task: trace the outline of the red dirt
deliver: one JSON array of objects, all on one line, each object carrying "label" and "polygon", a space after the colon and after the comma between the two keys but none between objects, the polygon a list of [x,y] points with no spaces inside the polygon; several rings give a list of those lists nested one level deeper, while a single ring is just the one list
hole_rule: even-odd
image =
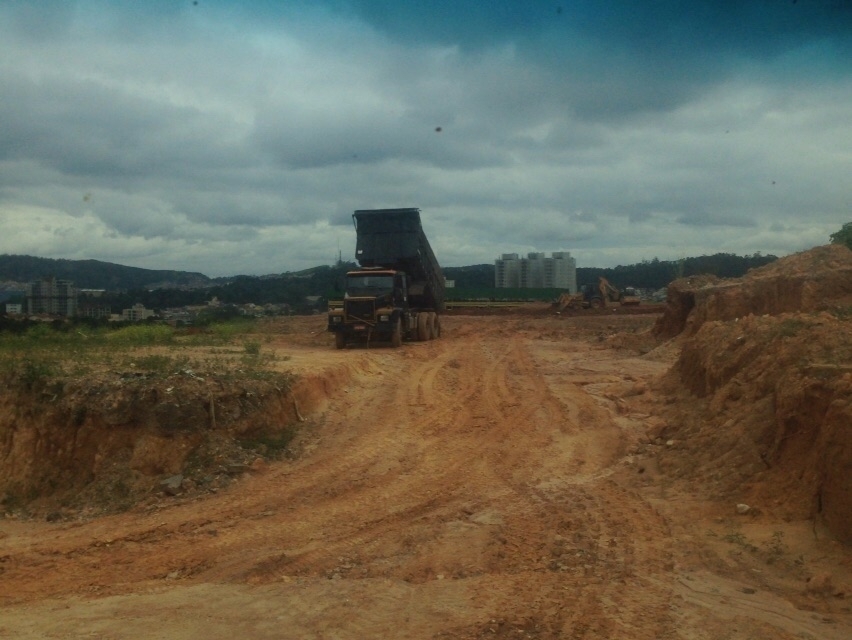
[{"label": "red dirt", "polygon": [[[662,342],[660,329],[682,310],[658,316],[611,313],[559,317],[546,311],[489,316],[449,315],[440,340],[391,348],[334,350],[321,317],[285,319],[271,326],[270,349],[296,381],[288,396],[253,389],[255,409],[216,424],[223,457],[239,453],[226,439],[250,424],[300,429],[284,460],[243,460],[249,470],[217,485],[200,483],[172,496],[158,490],[162,475],[151,476],[152,489],[126,511],[103,516],[79,506],[64,506],[52,522],[50,497],[13,510],[0,523],[0,637],[31,638],[457,638],[838,639],[852,636],[852,552],[844,541],[848,532],[851,315],[846,284],[812,270],[802,291],[822,291],[818,307],[726,317],[732,300],[753,297],[757,276],[774,283],[771,269],[701,294],[677,282],[669,297],[694,296],[683,335]],[[799,264],[830,253],[824,270],[845,273],[845,255],[823,248],[792,258]],[[3,426],[0,459],[10,461],[9,429]],[[206,410],[197,431],[209,439],[212,424]],[[36,451],[44,450],[52,432],[43,428]],[[771,265],[789,278],[790,263]],[[231,391],[221,388],[223,408]]]}]

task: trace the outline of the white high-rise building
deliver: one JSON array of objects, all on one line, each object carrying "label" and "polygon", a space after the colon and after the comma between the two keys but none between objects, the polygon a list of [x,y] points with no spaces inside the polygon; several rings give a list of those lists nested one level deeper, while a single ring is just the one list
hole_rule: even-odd
[{"label": "white high-rise building", "polygon": [[554,288],[576,293],[577,289],[576,274],[576,260],[566,251],[552,253],[550,258],[546,257],[544,253],[536,252],[529,253],[526,258],[519,258],[518,254],[504,254],[495,261],[495,288]]},{"label": "white high-rise building", "polygon": [[495,265],[495,288],[518,288],[521,286],[520,281],[520,275],[521,261],[516,253],[512,254],[503,254],[501,258],[496,260]]},{"label": "white high-rise building", "polygon": [[71,317],[77,314],[78,293],[72,282],[67,280],[58,280],[52,277],[47,277],[32,282],[27,285],[26,296],[26,306],[28,314],[47,314]]}]

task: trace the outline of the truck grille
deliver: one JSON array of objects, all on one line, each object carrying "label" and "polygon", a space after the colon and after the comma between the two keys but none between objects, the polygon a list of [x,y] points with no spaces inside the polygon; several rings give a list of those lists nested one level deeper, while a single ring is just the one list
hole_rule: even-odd
[{"label": "truck grille", "polygon": [[345,316],[347,321],[357,321],[359,320],[372,323],[375,322],[375,300],[346,300],[344,303]]}]

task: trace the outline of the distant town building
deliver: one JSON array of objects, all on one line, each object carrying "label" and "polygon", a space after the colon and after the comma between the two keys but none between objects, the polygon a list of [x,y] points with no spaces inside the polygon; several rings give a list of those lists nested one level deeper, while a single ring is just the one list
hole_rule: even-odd
[{"label": "distant town building", "polygon": [[80,302],[79,301],[77,315],[81,317],[92,318],[110,318],[112,314],[111,307],[109,304],[101,304],[85,300]]},{"label": "distant town building", "polygon": [[32,282],[27,285],[26,296],[26,302],[27,314],[45,314],[71,317],[77,315],[78,293],[72,282],[67,280],[60,280],[50,277]]},{"label": "distant town building", "polygon": [[576,274],[576,260],[566,251],[561,252],[553,252],[549,258],[543,253],[534,252],[528,254],[526,258],[520,258],[517,253],[505,254],[495,261],[495,288],[554,288],[576,293],[577,289]]},{"label": "distant town building", "polygon": [[153,310],[147,309],[141,304],[136,303],[132,308],[122,310],[122,320],[134,322],[144,320],[155,315]]}]

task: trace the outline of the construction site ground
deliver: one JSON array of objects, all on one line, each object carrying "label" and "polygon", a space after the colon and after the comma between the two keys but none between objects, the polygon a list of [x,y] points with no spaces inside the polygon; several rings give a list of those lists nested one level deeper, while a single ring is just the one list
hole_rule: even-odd
[{"label": "construction site ground", "polygon": [[258,460],[226,487],[170,495],[160,492],[121,513],[93,517],[68,511],[55,518],[9,514],[0,523],[0,638],[334,639],[425,638],[845,639],[852,637],[852,553],[816,515],[783,509],[783,500],[753,479],[747,493],[724,481],[725,467],[717,467],[706,483],[692,472],[701,453],[667,432],[674,417],[700,405],[694,396],[665,384],[682,348],[680,341],[655,339],[650,330],[660,315],[619,311],[561,316],[542,308],[481,315],[447,314],[439,341],[405,343],[398,350],[378,345],[334,350],[322,316],[283,319],[272,325],[265,348],[280,355],[280,366],[295,374],[298,432],[285,459]]}]

